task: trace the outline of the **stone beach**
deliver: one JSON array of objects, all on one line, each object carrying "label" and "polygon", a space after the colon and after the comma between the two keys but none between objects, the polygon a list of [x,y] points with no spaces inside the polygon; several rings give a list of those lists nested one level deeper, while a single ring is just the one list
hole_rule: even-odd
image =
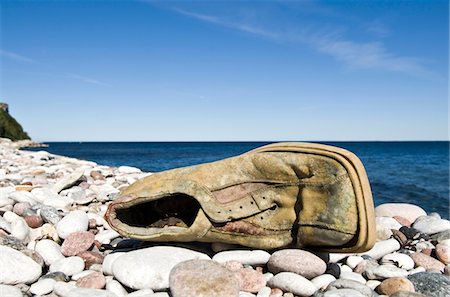
[{"label": "stone beach", "polygon": [[291,248],[274,251],[265,251],[216,243],[150,243],[122,237],[110,227],[103,217],[108,206],[126,186],[150,174],[129,166],[112,167],[100,165],[93,162],[49,154],[44,151],[33,152],[17,149],[22,145],[0,138],[0,296],[68,296],[154,297],[163,296],[181,297],[208,296],[227,297],[250,296],[265,297],[324,296],[384,296],[403,297],[426,296],[437,297],[450,296],[450,222],[436,213],[427,214],[420,206],[394,203],[380,205],[376,209],[377,244],[369,251],[358,254],[331,254],[312,250]]}]

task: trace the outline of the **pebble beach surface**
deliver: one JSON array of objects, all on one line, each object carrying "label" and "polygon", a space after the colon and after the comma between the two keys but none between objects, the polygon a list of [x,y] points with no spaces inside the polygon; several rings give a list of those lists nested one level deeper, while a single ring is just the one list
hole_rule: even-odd
[{"label": "pebble beach surface", "polygon": [[0,297],[27,296],[50,296],[75,297],[79,296],[142,297],[204,297],[208,296],[227,297],[249,296],[266,297],[320,296],[327,297],[393,296],[398,297],[430,296],[435,297],[450,296],[450,221],[443,219],[436,213],[427,214],[421,207],[409,204],[383,204],[376,208],[377,242],[372,250],[359,254],[331,254],[299,249],[283,249],[276,251],[265,251],[214,243],[150,243],[124,238],[110,228],[103,217],[109,203],[117,197],[121,189],[149,174],[130,166],[110,167],[86,161],[50,154],[44,151],[32,152],[17,149],[17,144],[5,139],[0,139]]}]

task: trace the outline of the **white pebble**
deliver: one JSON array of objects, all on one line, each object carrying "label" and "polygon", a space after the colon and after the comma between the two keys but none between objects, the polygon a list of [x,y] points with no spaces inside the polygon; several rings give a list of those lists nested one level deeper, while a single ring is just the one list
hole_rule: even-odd
[{"label": "white pebble", "polygon": [[322,274],[324,275],[320,275],[310,280],[319,290],[323,290],[324,289],[332,282],[336,280],[336,279],[333,275],[327,274]]},{"label": "white pebble", "polygon": [[65,258],[62,254],[60,250],[60,246],[55,242],[51,240],[45,239],[43,239],[36,243],[35,250],[37,252],[42,256],[46,264],[49,265],[61,259]]},{"label": "white pebble", "polygon": [[341,264],[343,265],[340,265],[341,272],[352,272],[353,270],[352,268],[345,264]]},{"label": "white pebble", "polygon": [[426,270],[425,268],[420,266],[420,267],[415,268],[411,270],[408,272],[409,274],[410,275],[421,272],[425,272]]},{"label": "white pebble", "polygon": [[114,230],[110,229],[112,230],[104,230],[95,235],[95,239],[99,241],[100,243],[105,244],[109,244],[111,240],[116,238],[120,236],[120,234]]},{"label": "white pebble", "polygon": [[366,283],[366,279],[360,274],[353,272],[348,272],[346,271],[342,272],[341,270],[340,279],[344,279],[351,280],[358,282],[362,284],[364,284]]},{"label": "white pebble", "polygon": [[9,198],[17,202],[29,203],[30,205],[34,205],[37,203],[34,197],[30,192],[24,191],[16,191],[9,194]]},{"label": "white pebble", "polygon": [[305,296],[310,296],[314,294],[318,290],[314,284],[305,278],[295,273],[289,272],[282,272],[277,274],[269,280],[268,285],[274,288],[279,288],[284,291],[291,292],[296,295]]},{"label": "white pebble", "polygon": [[361,256],[349,256],[347,259],[346,264],[352,269],[354,269],[358,264],[364,260]]},{"label": "white pebble", "polygon": [[368,280],[365,285],[367,286],[373,290],[377,289],[376,288],[381,282],[377,280]]},{"label": "white pebble", "polygon": [[376,242],[373,248],[366,252],[358,254],[361,255],[367,255],[377,260],[384,256],[384,255],[389,254],[400,249],[400,245],[398,241],[395,239],[389,239],[382,241]]},{"label": "white pebble", "polygon": [[399,253],[392,253],[386,255],[381,258],[380,263],[383,264],[390,264],[406,270],[410,270],[414,268],[414,263],[413,259],[409,256],[405,254]]},{"label": "white pebble", "polygon": [[56,281],[53,279],[48,278],[46,279],[42,279],[35,283],[31,285],[30,289],[29,289],[32,294],[37,295],[44,295],[49,293],[53,291]]},{"label": "white pebble", "polygon": [[77,281],[79,279],[92,273],[96,271],[90,270],[84,270],[80,272],[73,275],[72,275],[71,279],[75,281]]},{"label": "white pebble", "polygon": [[220,252],[213,256],[212,260],[220,263],[224,263],[230,261],[236,261],[241,263],[245,265],[265,265],[269,261],[270,255],[268,252],[261,250],[233,250],[227,251]]},{"label": "white pebble", "polygon": [[150,289],[141,289],[128,294],[127,297],[153,297],[154,291]]},{"label": "white pebble", "polygon": [[2,297],[23,297],[23,295],[20,289],[14,286],[8,285],[0,284],[0,292]]},{"label": "white pebble", "polygon": [[118,296],[118,297],[122,297],[127,295],[128,294],[124,287],[117,281],[115,280],[108,280],[106,283],[106,290],[108,290],[112,292]]},{"label": "white pebble", "polygon": [[57,281],[54,285],[54,293],[55,293],[59,296],[63,296],[63,297],[67,296],[70,291],[76,288],[75,282],[68,282],[68,283]]},{"label": "white pebble", "polygon": [[64,273],[68,276],[71,276],[80,272],[84,270],[85,263],[84,262],[82,258],[77,256],[71,256],[73,257],[69,257],[62,259],[56,261],[50,265],[50,272],[60,271]]},{"label": "white pebble", "polygon": [[241,297],[255,297],[255,295],[251,293],[243,291],[240,291],[238,296]]},{"label": "white pebble", "polygon": [[262,287],[264,288],[260,289],[256,296],[257,297],[269,297],[271,293],[271,288],[269,287]]},{"label": "white pebble", "polygon": [[119,257],[127,253],[123,252],[117,252],[115,253],[111,253],[106,256],[103,261],[102,266],[102,272],[106,275],[113,275],[112,266],[115,260]]},{"label": "white pebble", "polygon": [[60,238],[66,238],[70,234],[74,232],[80,231],[84,231],[88,230],[88,223],[89,219],[86,213],[82,211],[77,210],[69,213],[57,223],[56,229]]},{"label": "white pebble", "polygon": [[30,231],[30,229],[26,222],[23,220],[17,220],[11,223],[11,235],[15,237],[21,241],[24,241],[27,237]]}]

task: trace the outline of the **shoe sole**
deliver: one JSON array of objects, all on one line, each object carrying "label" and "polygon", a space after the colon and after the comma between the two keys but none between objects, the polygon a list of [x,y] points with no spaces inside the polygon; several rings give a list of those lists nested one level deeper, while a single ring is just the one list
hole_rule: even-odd
[{"label": "shoe sole", "polygon": [[248,152],[249,153],[274,152],[295,152],[313,154],[328,157],[340,163],[346,170],[351,180],[355,194],[358,211],[358,221],[357,240],[353,246],[337,248],[330,248],[326,251],[343,253],[348,252],[361,252],[366,251],[374,246],[376,239],[374,206],[369,181],[363,165],[359,158],[351,152],[341,148],[327,145],[312,143],[284,142],[286,143],[276,143],[267,145]]}]

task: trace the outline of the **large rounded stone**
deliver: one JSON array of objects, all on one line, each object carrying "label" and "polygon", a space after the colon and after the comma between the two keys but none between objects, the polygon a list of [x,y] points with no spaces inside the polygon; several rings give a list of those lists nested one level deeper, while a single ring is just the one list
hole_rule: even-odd
[{"label": "large rounded stone", "polygon": [[220,265],[210,260],[190,260],[177,264],[170,273],[170,289],[173,297],[205,297],[214,296],[235,297],[239,296],[239,286],[238,281],[234,274]]},{"label": "large rounded stone", "polygon": [[400,216],[405,218],[411,222],[414,222],[418,217],[427,215],[425,211],[420,207],[412,204],[402,203],[387,203],[379,205],[375,209],[375,213],[378,218],[384,216],[389,217]]},{"label": "large rounded stone", "polygon": [[32,283],[40,277],[42,272],[42,268],[39,264],[34,261],[29,257],[18,251],[9,247],[4,246],[0,246],[0,284],[12,285],[22,283]]},{"label": "large rounded stone", "polygon": [[93,233],[86,231],[82,231],[78,232],[74,232],[67,236],[63,243],[61,247],[61,253],[66,256],[74,256],[82,252],[86,251],[93,245],[95,236]]},{"label": "large rounded stone", "polygon": [[269,271],[273,273],[284,272],[293,272],[298,274],[308,279],[311,279],[319,275],[323,274],[326,270],[326,265],[324,261],[315,255],[309,252],[298,249],[285,249],[273,253],[269,260],[269,262],[267,263]]},{"label": "large rounded stone", "polygon": [[399,291],[405,291],[414,292],[414,286],[411,281],[410,282],[407,278],[401,277],[392,277],[394,278],[390,278],[383,280],[377,288],[379,292],[380,293],[386,295],[391,295]]},{"label": "large rounded stone", "polygon": [[56,229],[60,238],[65,238],[74,232],[83,231],[88,231],[88,225],[89,219],[87,215],[84,211],[77,210],[69,213],[57,223]]},{"label": "large rounded stone", "polygon": [[[128,287],[135,289],[140,289],[149,288],[155,290],[162,290],[169,288],[169,273],[174,266],[184,261],[196,259],[204,259],[209,260],[210,258],[205,254],[178,247],[166,246],[157,246],[129,252],[117,257],[112,264],[112,271],[115,278]],[[108,256],[104,259],[103,267],[105,268]]]},{"label": "large rounded stone", "polygon": [[408,278],[413,284],[415,288],[416,292],[424,294],[430,297],[435,297],[450,296],[450,278],[440,274],[436,273],[420,272],[421,273],[416,273],[408,276]]},{"label": "large rounded stone", "polygon": [[282,272],[277,274],[268,281],[268,285],[273,288],[279,288],[286,292],[290,292],[296,295],[301,296],[310,296],[314,294],[318,289],[312,282],[302,276],[295,273],[289,272]]}]

